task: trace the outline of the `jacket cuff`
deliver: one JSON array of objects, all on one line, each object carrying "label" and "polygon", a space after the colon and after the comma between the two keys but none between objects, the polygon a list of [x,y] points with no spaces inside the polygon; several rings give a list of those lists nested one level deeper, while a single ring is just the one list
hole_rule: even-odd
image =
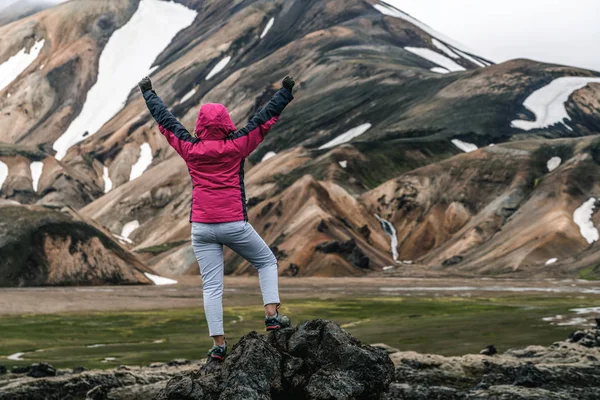
[{"label": "jacket cuff", "polygon": [[148,90],[147,90],[143,92],[142,92],[144,99],[146,99],[147,100],[149,96],[153,94],[156,95],[156,92],[152,89]]},{"label": "jacket cuff", "polygon": [[282,87],[279,91],[289,103],[290,102],[294,99],[294,97],[291,91],[284,87]]}]

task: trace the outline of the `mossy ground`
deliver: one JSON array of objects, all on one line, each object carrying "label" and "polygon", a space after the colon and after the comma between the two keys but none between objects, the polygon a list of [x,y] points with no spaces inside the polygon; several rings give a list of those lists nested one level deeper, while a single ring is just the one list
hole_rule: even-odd
[{"label": "mossy ground", "polygon": [[[542,321],[543,317],[568,314],[570,308],[597,304],[597,299],[576,297],[563,298],[521,295],[507,298],[415,297],[316,299],[292,300],[283,307],[283,312],[290,316],[294,323],[313,318],[333,319],[365,343],[383,342],[403,350],[452,355],[475,353],[489,344],[495,344],[500,350],[533,344],[548,345],[557,340],[563,340],[574,327],[558,327]],[[141,365],[178,358],[197,359],[203,357],[210,344],[202,308],[147,311],[107,312],[9,316],[0,317],[2,332],[0,343],[0,363],[9,367],[43,361],[51,363],[56,367],[70,368],[80,365],[90,368],[108,368],[123,364]],[[232,346],[241,335],[253,330],[262,330],[264,326],[260,309],[248,305],[225,308],[225,323],[229,342]],[[29,352],[23,362],[7,360],[3,357],[18,352]],[[105,357],[116,357],[114,361],[102,363]],[[95,344],[106,344],[107,346],[87,348]]]}]

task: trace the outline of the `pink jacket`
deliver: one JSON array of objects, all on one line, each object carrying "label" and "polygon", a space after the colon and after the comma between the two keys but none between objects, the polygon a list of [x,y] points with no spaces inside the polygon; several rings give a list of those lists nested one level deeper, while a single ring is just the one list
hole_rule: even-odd
[{"label": "pink jacket", "polygon": [[265,107],[252,117],[244,128],[237,130],[225,106],[218,104],[204,104],[200,109],[196,124],[196,131],[198,138],[194,138],[171,113],[153,90],[144,91],[143,95],[150,112],[159,125],[159,129],[169,143],[186,162],[192,180],[193,190],[190,222],[211,223],[220,223],[247,220],[247,214],[244,181],[244,162],[246,157],[256,149],[270,129],[277,121],[282,111],[294,98],[288,89],[281,88]]}]

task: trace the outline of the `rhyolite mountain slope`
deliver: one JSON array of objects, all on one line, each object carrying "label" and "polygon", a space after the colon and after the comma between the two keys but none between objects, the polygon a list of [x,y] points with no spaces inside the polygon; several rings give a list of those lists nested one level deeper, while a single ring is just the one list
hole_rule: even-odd
[{"label": "rhyolite mountain slope", "polygon": [[[286,73],[297,77],[296,97],[247,164],[246,183],[250,221],[278,255],[281,275],[360,275],[392,265],[396,274],[415,274],[596,276],[600,259],[594,240],[598,220],[591,200],[600,197],[593,135],[600,133],[600,73],[520,59],[494,65],[399,10],[379,1],[269,1],[181,0],[171,4],[157,0],[98,1],[73,0],[0,27],[0,66],[16,76],[0,88],[0,139],[7,150],[0,154],[0,181],[5,170],[0,197],[28,204],[69,205],[125,239],[124,243],[157,272],[171,276],[199,272],[189,241],[190,182],[186,167],[159,132],[135,86],[138,79],[149,73],[158,94],[187,127],[193,128],[199,105],[211,101],[225,104],[239,127],[275,92]],[[226,253],[227,273],[251,273],[253,268],[233,253]],[[545,163],[558,156],[559,168],[549,171]]]}]

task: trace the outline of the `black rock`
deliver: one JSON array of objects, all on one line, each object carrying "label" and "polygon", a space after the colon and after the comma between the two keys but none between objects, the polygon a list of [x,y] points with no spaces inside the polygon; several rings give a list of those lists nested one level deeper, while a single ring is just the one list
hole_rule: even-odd
[{"label": "black rock", "polygon": [[368,241],[370,240],[371,231],[368,225],[364,225],[359,229],[359,233]]},{"label": "black rock", "polygon": [[277,260],[283,260],[287,258],[287,254],[277,246],[271,246],[270,248]]},{"label": "black rock", "polygon": [[242,337],[223,363],[208,362],[197,374],[173,378],[156,398],[157,400],[178,399],[182,400],[219,399],[261,400],[306,399],[379,399],[387,389],[394,375],[393,363],[384,351],[363,345],[333,322],[320,320],[302,322],[297,328],[287,328],[272,332],[266,337],[253,332]]},{"label": "black rock", "polygon": [[16,374],[23,374],[28,373],[31,368],[30,366],[15,366],[11,369],[11,373]]},{"label": "black rock", "polygon": [[484,349],[480,351],[480,354],[488,356],[492,356],[498,353],[498,352],[494,345],[489,345]]},{"label": "black rock", "polygon": [[577,343],[578,342],[586,337],[586,333],[582,331],[574,331],[568,336],[569,341]]},{"label": "black rock", "polygon": [[296,264],[292,263],[289,266],[289,267],[290,274],[293,278],[295,275],[296,277],[299,272],[299,268]]},{"label": "black rock", "polygon": [[527,363],[517,369],[516,373],[516,377],[513,385],[527,387],[531,388],[540,387],[544,385],[546,381],[544,374],[536,367],[532,363]]},{"label": "black rock", "polygon": [[78,374],[88,370],[86,368],[82,366],[75,366],[77,367],[73,368],[73,374]]},{"label": "black rock", "polygon": [[327,231],[328,230],[328,226],[326,222],[324,220],[320,220],[320,221],[317,227],[317,230],[322,233]]},{"label": "black rock", "polygon": [[595,318],[596,325],[597,323],[596,329],[599,329],[600,331],[600,317],[599,317]]},{"label": "black rock", "polygon": [[450,258],[443,261],[442,265],[445,266],[450,266],[458,264],[462,262],[464,258],[461,256],[454,256]]},{"label": "black rock", "polygon": [[249,199],[248,200],[246,204],[248,209],[252,208],[253,207],[262,202],[262,201],[266,199],[262,197],[253,197]]},{"label": "black rock", "polygon": [[6,374],[7,373],[7,369],[4,365],[0,365],[0,375]]},{"label": "black rock", "polygon": [[94,388],[87,392],[86,396],[86,400],[106,400],[107,398],[107,393],[105,389],[100,385],[94,387]]},{"label": "black rock", "polygon": [[325,242],[321,243],[316,246],[316,250],[326,254],[335,253],[339,253],[341,249],[340,243],[336,241],[331,241],[333,242]]},{"label": "black rock", "polygon": [[587,338],[585,338],[581,340],[577,343],[585,347],[591,348],[596,347],[597,344],[595,340]]},{"label": "black rock", "polygon": [[52,365],[45,363],[35,363],[31,365],[30,369],[27,374],[27,375],[31,377],[38,378],[52,376],[56,376],[56,369]]},{"label": "black rock", "polygon": [[351,255],[351,260],[352,264],[360,268],[367,269],[369,268],[370,264],[370,259],[364,254],[360,248],[356,247],[355,247]]}]

